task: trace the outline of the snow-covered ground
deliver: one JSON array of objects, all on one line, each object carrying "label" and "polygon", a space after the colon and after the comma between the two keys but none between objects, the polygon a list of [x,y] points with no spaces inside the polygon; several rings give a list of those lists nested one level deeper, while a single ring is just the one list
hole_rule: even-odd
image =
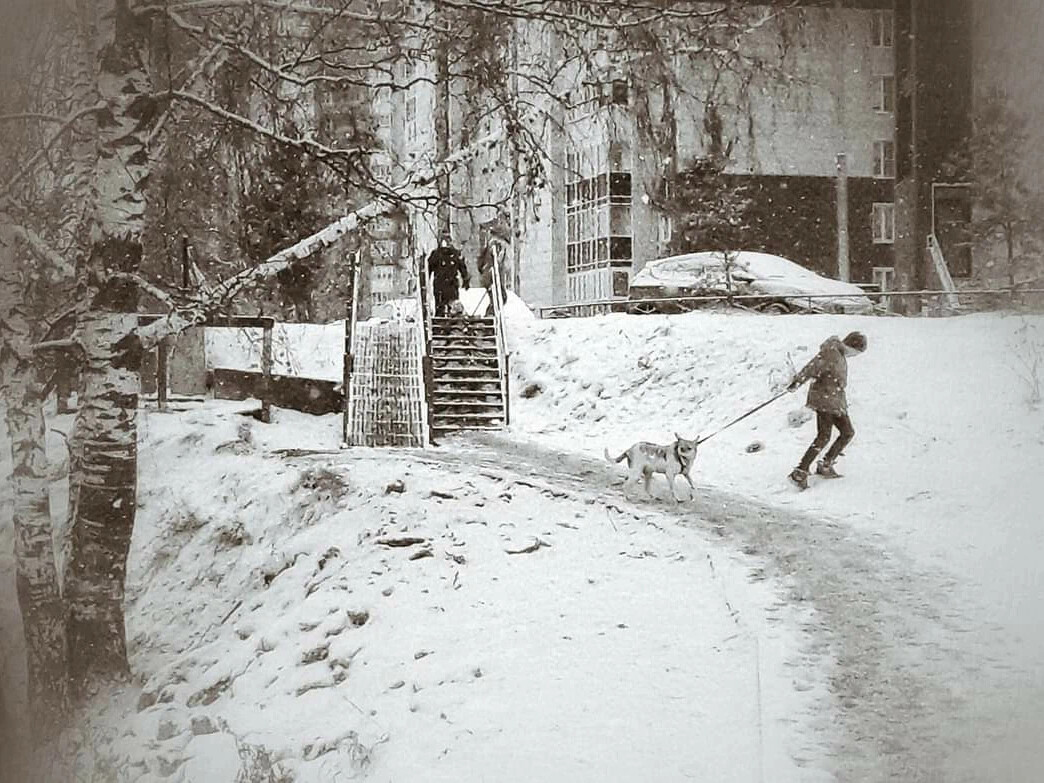
[{"label": "snow-covered ground", "polygon": [[[706,436],[775,394],[828,336],[859,329],[869,337],[868,352],[849,361],[849,403],[857,435],[839,464],[844,480],[818,482],[801,494],[785,479],[814,435],[814,424],[803,406],[806,388],[780,400],[701,445],[695,480],[767,501],[773,505],[839,521],[953,580],[951,590],[981,636],[968,640],[984,663],[980,681],[953,683],[956,697],[980,687],[969,705],[967,755],[957,754],[953,767],[971,770],[969,780],[1034,780],[1044,775],[1036,745],[1044,727],[1044,605],[1041,601],[1041,554],[1044,550],[1044,410],[1038,398],[1044,378],[1044,317],[990,314],[934,319],[693,313],[685,316],[607,317],[519,324],[512,334],[514,389],[536,394],[513,402],[513,430],[519,436],[597,456],[606,445],[615,454],[639,438],[669,443],[673,433]],[[751,454],[746,447],[756,441],[763,447]]]},{"label": "snow-covered ground", "polygon": [[[890,690],[927,711],[917,733],[953,750],[947,759],[922,763],[938,780],[1040,780],[1037,746],[1044,724],[1044,609],[1039,602],[1044,414],[1031,400],[1032,365],[1044,358],[1044,319],[998,315],[929,319],[704,313],[535,321],[516,308],[509,323],[514,395],[509,443],[490,450],[515,472],[482,467],[470,447],[446,459],[415,452],[353,451],[298,457],[272,454],[278,447],[337,449],[340,422],[281,411],[267,428],[235,414],[238,403],[143,418],[141,508],[132,554],[127,628],[135,667],[145,682],[99,710],[95,732],[114,736],[101,745],[129,770],[173,771],[170,780],[231,780],[241,768],[278,761],[303,781],[366,773],[378,780],[816,780],[853,765],[834,757],[839,729],[893,732],[859,739],[886,755],[908,726],[879,694]],[[694,477],[702,493],[678,513],[663,503],[627,502],[602,479],[577,470],[570,489],[540,476],[526,479],[525,448],[553,448],[597,458],[638,441],[710,433],[774,394],[827,336],[858,328],[868,336],[870,350],[850,362],[850,408],[858,434],[839,465],[845,477],[798,493],[784,479],[814,434],[800,394],[786,397],[701,445]],[[286,364],[295,374],[340,379],[341,324],[285,336]],[[774,508],[754,527],[728,508],[744,495]],[[0,525],[0,565],[10,597],[10,530]],[[763,568],[775,527],[784,567]],[[425,541],[401,549],[378,543],[391,536],[414,536]],[[241,368],[250,358],[229,348],[216,363]],[[747,527],[754,542],[744,546],[726,526]],[[890,582],[906,604],[881,600]],[[818,569],[815,579],[801,578],[802,560]],[[903,779],[865,773],[835,779]],[[943,713],[950,698],[963,722]],[[871,722],[844,722],[862,709]],[[399,478],[405,492],[385,492]]]},{"label": "snow-covered ground", "polygon": [[[696,482],[760,499],[781,508],[833,519],[893,551],[910,555],[920,569],[936,569],[974,622],[967,644],[977,647],[985,667],[968,726],[1002,727],[1003,737],[968,744],[968,758],[953,763],[996,770],[1015,758],[1011,779],[1019,781],[1043,726],[1044,675],[1044,605],[1040,600],[1040,554],[1044,549],[1040,510],[1044,505],[1044,408],[1034,400],[1044,379],[1044,317],[986,313],[938,320],[843,316],[764,316],[735,313],[694,313],[682,316],[610,316],[537,322],[515,309],[509,325],[509,346],[513,351],[512,437],[597,457],[605,446],[615,454],[637,439],[668,442],[676,431],[686,436],[707,435],[776,393],[827,336],[860,328],[869,338],[869,351],[850,361],[849,400],[857,436],[838,465],[846,478],[835,482],[815,481],[811,490],[799,494],[785,479],[814,435],[814,423],[803,405],[805,390],[786,397],[701,445]],[[953,692],[959,698],[965,684],[954,683]]]},{"label": "snow-covered ground", "polygon": [[[270,427],[236,413],[244,404],[213,403],[184,412],[143,414],[140,460],[140,504],[128,575],[127,631],[132,665],[143,686],[103,696],[79,742],[81,773],[99,756],[125,780],[222,781],[263,780],[270,764],[299,782],[343,779],[404,780],[634,780],[656,769],[660,780],[736,780],[827,780],[824,764],[835,733],[821,718],[828,700],[821,656],[809,654],[804,631],[812,610],[786,604],[778,581],[750,579],[753,560],[703,532],[671,525],[656,512],[483,469],[449,470],[415,452],[337,451],[337,420],[279,411]],[[285,448],[330,449],[333,453],[297,457],[272,452]],[[10,536],[5,529],[2,566],[10,566]]]}]

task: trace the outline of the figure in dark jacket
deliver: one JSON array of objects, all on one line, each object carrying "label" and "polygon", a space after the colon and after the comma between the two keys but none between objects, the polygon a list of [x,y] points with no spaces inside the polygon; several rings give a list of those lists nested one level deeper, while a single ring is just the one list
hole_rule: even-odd
[{"label": "figure in dark jacket", "polygon": [[808,476],[812,463],[829,441],[834,428],[838,429],[838,436],[817,466],[816,474],[828,478],[840,478],[833,466],[835,461],[854,436],[854,429],[849,417],[846,395],[847,373],[847,357],[863,353],[868,343],[863,333],[855,331],[847,335],[843,340],[833,336],[824,341],[815,357],[795,375],[788,388],[792,392],[808,381],[812,381],[806,404],[816,413],[817,433],[813,443],[806,451],[797,467],[790,473],[790,479],[802,489],[808,488]]},{"label": "figure in dark jacket", "polygon": [[452,246],[450,235],[442,234],[438,248],[432,251],[427,260],[428,270],[433,275],[433,294],[435,302],[435,316],[448,316],[450,304],[459,299],[461,286],[466,285],[469,280],[469,274],[465,260],[459,251]]}]

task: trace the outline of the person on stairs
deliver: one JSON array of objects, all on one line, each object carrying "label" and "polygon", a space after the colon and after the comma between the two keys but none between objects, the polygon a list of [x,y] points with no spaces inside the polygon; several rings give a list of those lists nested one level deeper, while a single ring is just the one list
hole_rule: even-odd
[{"label": "person on stairs", "polygon": [[[477,263],[481,286],[487,290],[487,305],[485,311],[486,316],[493,314],[493,290],[495,269],[494,264],[494,255],[498,249],[497,245],[491,241],[484,246],[477,259]],[[500,300],[503,305],[507,300],[507,290],[504,280],[503,260],[501,260],[499,280]]]},{"label": "person on stairs", "polygon": [[433,277],[433,292],[436,316],[450,316],[450,304],[460,299],[460,287],[468,284],[470,278],[466,263],[459,250],[452,246],[450,233],[446,232],[441,235],[438,247],[431,252],[427,260],[428,271]]},{"label": "person on stairs", "polygon": [[838,429],[838,436],[816,467],[817,475],[827,478],[840,478],[833,466],[836,460],[855,435],[849,415],[846,396],[847,374],[847,358],[866,351],[867,339],[861,332],[853,331],[842,340],[833,336],[824,341],[815,357],[795,375],[788,387],[788,391],[794,391],[807,381],[812,380],[806,403],[816,414],[817,430],[816,437],[788,478],[802,489],[807,489],[809,472],[813,462],[829,441],[834,428]]}]

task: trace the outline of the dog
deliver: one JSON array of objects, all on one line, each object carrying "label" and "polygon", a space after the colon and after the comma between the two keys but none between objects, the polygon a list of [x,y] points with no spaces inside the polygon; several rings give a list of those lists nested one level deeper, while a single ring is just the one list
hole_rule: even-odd
[{"label": "dog", "polygon": [[696,491],[689,473],[696,459],[699,438],[686,439],[675,433],[675,443],[668,445],[660,445],[648,442],[637,442],[614,459],[606,448],[604,452],[605,459],[612,465],[627,459],[629,470],[628,476],[624,483],[625,493],[627,486],[637,482],[639,477],[643,477],[646,492],[651,496],[650,484],[652,476],[656,473],[662,473],[666,476],[675,502],[680,502],[676,489],[675,481],[678,475],[682,475],[689,484],[691,494]]}]

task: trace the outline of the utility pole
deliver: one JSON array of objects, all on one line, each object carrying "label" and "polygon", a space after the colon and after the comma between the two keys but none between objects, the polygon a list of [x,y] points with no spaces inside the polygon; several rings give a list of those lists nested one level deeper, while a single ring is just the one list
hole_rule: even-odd
[{"label": "utility pole", "polygon": [[839,153],[836,157],[836,201],[837,223],[837,271],[839,280],[849,282],[851,277],[849,251],[848,212],[848,181],[846,153]]}]

